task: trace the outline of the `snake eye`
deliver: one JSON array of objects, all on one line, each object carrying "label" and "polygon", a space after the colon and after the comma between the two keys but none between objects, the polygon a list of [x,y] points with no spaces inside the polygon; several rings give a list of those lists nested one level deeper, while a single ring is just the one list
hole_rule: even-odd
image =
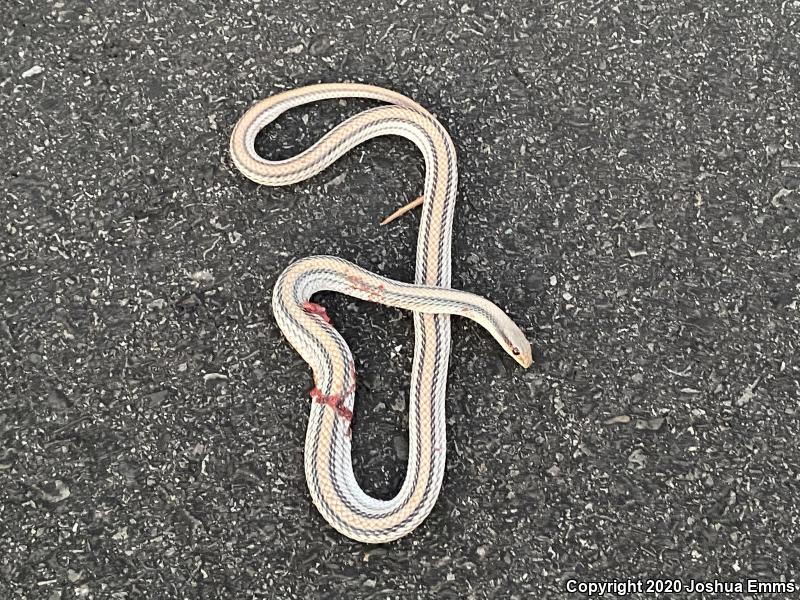
[{"label": "snake eye", "polygon": [[519,356],[521,353],[520,349],[516,347],[513,347],[512,350],[512,354],[516,356]]}]

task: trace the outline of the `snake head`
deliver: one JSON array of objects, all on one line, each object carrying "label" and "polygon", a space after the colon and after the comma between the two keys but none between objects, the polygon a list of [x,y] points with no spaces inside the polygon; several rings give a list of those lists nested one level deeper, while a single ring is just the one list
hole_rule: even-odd
[{"label": "snake head", "polygon": [[530,367],[533,363],[532,348],[524,333],[505,312],[487,299],[469,294],[469,301],[463,304],[470,304],[467,311],[461,310],[459,314],[476,321],[490,332],[492,336],[513,359],[524,368]]},{"label": "snake head", "polygon": [[533,364],[532,349],[530,343],[521,329],[504,313],[501,311],[495,317],[495,323],[499,329],[493,335],[509,355],[519,364],[526,369]]},{"label": "snake head", "polygon": [[504,347],[511,357],[524,368],[530,367],[533,361],[531,346],[527,339],[523,336],[520,330],[520,335],[511,337]]}]

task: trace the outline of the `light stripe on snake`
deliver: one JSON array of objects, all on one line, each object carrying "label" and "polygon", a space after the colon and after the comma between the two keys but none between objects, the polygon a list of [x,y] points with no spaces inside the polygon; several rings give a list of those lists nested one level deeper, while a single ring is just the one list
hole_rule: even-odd
[{"label": "light stripe on snake", "polygon": [[[315,176],[355,146],[381,135],[399,135],[412,141],[422,152],[426,167],[420,232],[417,245],[415,284],[408,284],[384,278],[336,257],[318,256],[302,259],[289,266],[279,277],[273,290],[273,312],[282,333],[313,370],[312,403],[305,444],[305,472],[312,500],[326,521],[345,536],[367,543],[389,542],[410,533],[430,514],[440,491],[445,467],[445,395],[450,346],[450,314],[468,317],[483,326],[519,364],[526,368],[532,363],[531,348],[523,333],[499,307],[480,297],[451,289],[451,237],[457,180],[456,153],[449,135],[434,117],[418,104],[395,92],[364,84],[343,83],[313,85],[273,95],[250,108],[235,125],[230,144],[232,159],[239,170],[252,181],[269,186],[289,185]],[[350,425],[354,403],[355,373],[353,358],[345,341],[331,325],[324,309],[310,300],[314,293],[326,289],[381,304],[413,311],[416,341],[412,368],[409,425],[409,454],[405,480],[397,496],[388,500],[375,499],[362,491],[352,471]],[[289,159],[272,161],[261,158],[255,151],[256,134],[288,109],[320,100],[353,97],[372,99],[389,104],[361,112],[338,125],[308,149]]]}]

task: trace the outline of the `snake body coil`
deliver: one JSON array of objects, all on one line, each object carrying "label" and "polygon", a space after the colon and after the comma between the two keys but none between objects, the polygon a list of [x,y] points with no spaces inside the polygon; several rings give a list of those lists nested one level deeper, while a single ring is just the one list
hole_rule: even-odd
[{"label": "snake body coil", "polygon": [[[341,533],[353,539],[371,543],[388,542],[404,536],[420,525],[433,508],[441,487],[445,465],[445,394],[450,345],[450,314],[465,316],[481,324],[524,367],[531,365],[531,347],[520,330],[495,304],[474,295],[449,289],[451,277],[451,234],[457,182],[456,153],[447,131],[424,108],[398,93],[368,85],[346,83],[314,85],[285,92],[261,101],[246,112],[236,125],[231,140],[231,155],[238,169],[251,180],[269,186],[289,185],[314,176],[358,144],[378,136],[397,135],[411,140],[422,151],[426,166],[421,226],[417,247],[415,284],[387,280],[339,258],[324,256],[309,257],[293,263],[279,277],[273,292],[273,309],[277,323],[289,342],[312,368],[315,386],[305,445],[305,470],[311,497],[324,518]],[[324,289],[383,304],[413,311],[416,341],[412,369],[409,426],[409,455],[405,480],[399,493],[389,501],[370,497],[359,486],[352,471],[350,422],[352,418],[355,384],[354,360],[346,343],[331,325],[324,309],[310,300],[313,294]],[[288,109],[319,100],[350,97],[368,98],[389,103],[355,115],[334,128],[309,149],[287,160],[269,161],[258,156],[253,145],[258,132]]]}]

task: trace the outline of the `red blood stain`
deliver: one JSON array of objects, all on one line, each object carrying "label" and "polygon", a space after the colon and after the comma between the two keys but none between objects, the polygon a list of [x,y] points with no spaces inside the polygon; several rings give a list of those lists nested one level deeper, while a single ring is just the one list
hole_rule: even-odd
[{"label": "red blood stain", "polygon": [[307,313],[311,314],[315,314],[319,316],[327,323],[331,322],[326,310],[323,306],[309,301],[306,301],[303,305],[303,310]]},{"label": "red blood stain", "polygon": [[349,423],[352,422],[353,416],[353,412],[345,406],[344,406],[342,398],[336,395],[324,395],[318,387],[314,386],[310,391],[310,395],[313,401],[322,404],[329,406],[332,408]]},{"label": "red blood stain", "polygon": [[385,292],[385,284],[379,284],[376,286],[371,286],[367,283],[363,282],[359,277],[350,274],[347,278],[354,290],[359,291],[367,295],[367,299],[373,302],[380,303]]}]

